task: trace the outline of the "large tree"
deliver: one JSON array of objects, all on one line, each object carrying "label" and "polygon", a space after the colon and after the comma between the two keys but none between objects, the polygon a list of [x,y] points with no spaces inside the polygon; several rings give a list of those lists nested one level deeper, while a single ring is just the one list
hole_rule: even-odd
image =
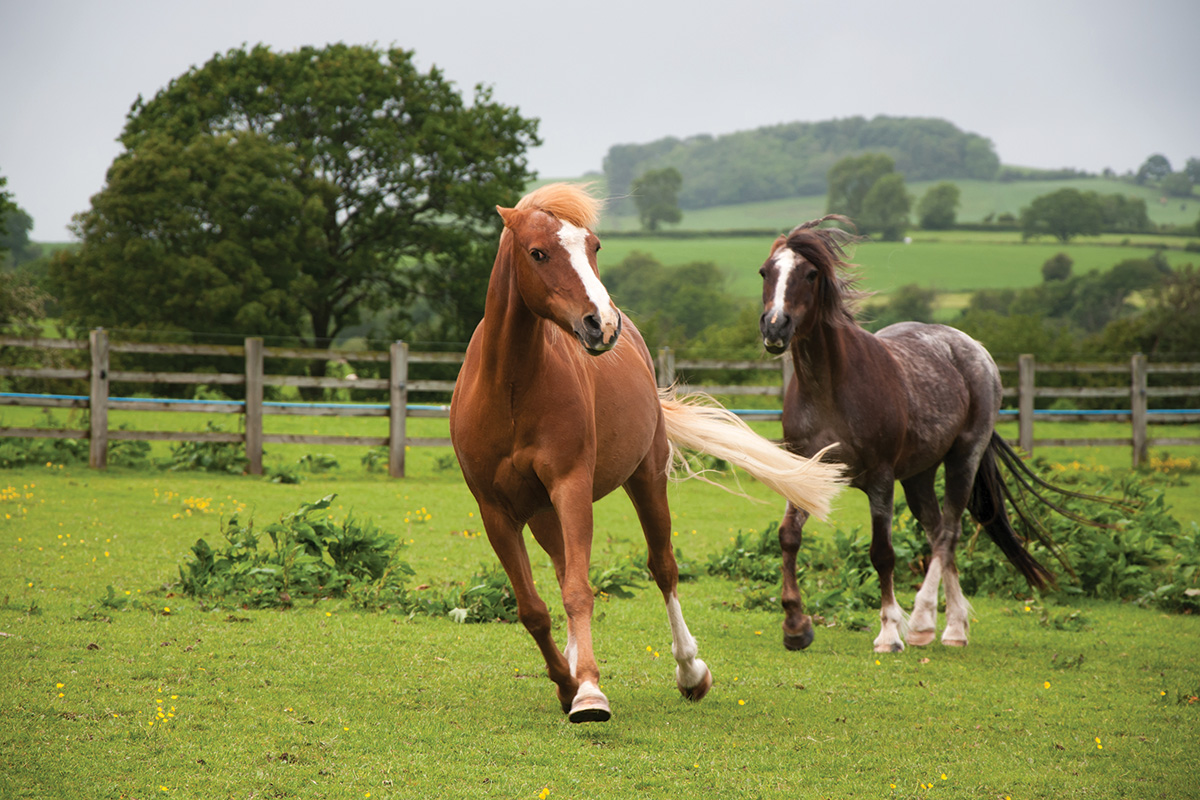
[{"label": "large tree", "polygon": [[125,148],[109,169],[107,185],[74,222],[82,247],[59,258],[52,271],[68,320],[78,324],[292,335],[309,345],[323,346],[370,311],[421,307],[434,334],[463,341],[482,315],[482,299],[445,291],[447,283],[476,288],[486,280],[500,228],[494,205],[513,203],[531,176],[524,153],[538,142],[535,122],[492,100],[490,89],[478,85],[469,104],[436,68],[420,72],[410,51],[338,44],[279,54],[263,46],[231,50],[178,77],[151,99],[135,101],[120,139]]},{"label": "large tree", "polygon": [[678,202],[678,195],[683,183],[681,173],[675,167],[666,167],[661,169],[649,170],[632,182],[631,190],[643,228],[650,231],[657,231],[661,222],[678,223],[683,217]]},{"label": "large tree", "polygon": [[945,230],[955,227],[956,215],[960,200],[960,191],[957,185],[951,182],[940,182],[927,190],[918,204],[917,213],[920,228],[928,230]]},{"label": "large tree", "polygon": [[1021,209],[1020,222],[1023,236],[1026,240],[1046,233],[1065,243],[1077,235],[1095,235],[1100,233],[1103,222],[1103,210],[1099,197],[1093,192],[1084,192],[1071,188],[1066,188],[1035,198],[1028,207]]},{"label": "large tree", "polygon": [[1136,182],[1140,184],[1157,182],[1173,172],[1168,159],[1161,154],[1154,154],[1147,158],[1136,174]]},{"label": "large tree", "polygon": [[895,173],[895,161],[889,156],[882,153],[867,153],[862,155],[843,158],[831,167],[828,173],[828,213],[842,214],[857,222],[863,213],[864,202],[868,193],[878,180],[886,175]]},{"label": "large tree", "polygon": [[871,187],[863,201],[859,228],[861,232],[875,236],[886,241],[897,241],[902,239],[909,225],[909,214],[911,206],[911,197],[906,190],[903,175],[893,172],[880,177]]}]

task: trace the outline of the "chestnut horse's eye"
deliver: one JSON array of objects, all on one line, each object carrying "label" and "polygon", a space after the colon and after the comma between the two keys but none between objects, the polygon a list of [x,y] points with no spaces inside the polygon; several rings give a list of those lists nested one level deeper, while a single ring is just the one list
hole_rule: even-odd
[{"label": "chestnut horse's eye", "polygon": [[548,258],[547,254],[543,251],[535,248],[531,250],[530,254],[534,261],[539,263],[543,262]]}]

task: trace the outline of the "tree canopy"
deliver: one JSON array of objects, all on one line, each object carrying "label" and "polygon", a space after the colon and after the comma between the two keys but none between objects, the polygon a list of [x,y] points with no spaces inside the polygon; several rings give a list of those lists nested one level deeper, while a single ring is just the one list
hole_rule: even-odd
[{"label": "tree canopy", "polygon": [[878,116],[870,120],[858,117],[812,123],[796,122],[718,136],[703,135],[682,139],[670,137],[645,144],[624,144],[611,147],[603,162],[610,196],[626,196],[635,178],[650,169],[676,167],[685,181],[678,202],[683,210],[825,193],[827,171],[840,159],[869,152],[883,153],[892,158],[896,169],[912,181],[958,178],[989,180],[995,178],[1001,166],[991,141],[978,135],[964,132],[945,120]]},{"label": "tree canopy", "polygon": [[650,231],[657,231],[661,222],[676,223],[683,219],[678,203],[678,195],[682,185],[682,177],[677,169],[670,167],[657,170],[649,170],[633,182],[631,189],[643,228]]},{"label": "tree canopy", "polygon": [[927,230],[948,230],[955,226],[957,210],[960,202],[960,190],[953,182],[941,182],[929,188],[922,197],[916,209],[920,228]]},{"label": "tree canopy", "polygon": [[833,214],[841,214],[859,222],[863,214],[866,197],[878,180],[887,175],[895,174],[895,161],[889,156],[882,153],[867,153],[860,156],[848,157],[839,161],[830,168],[828,175],[828,193],[827,212]]},{"label": "tree canopy", "polygon": [[[120,139],[124,149],[109,169],[107,184],[73,224],[83,243],[77,252],[62,254],[51,268],[66,319],[76,324],[291,335],[312,346],[323,346],[372,311],[397,308],[411,331],[413,310],[421,307],[428,335],[464,341],[482,314],[483,292],[501,226],[494,206],[514,203],[530,177],[524,151],[537,143],[536,122],[492,100],[490,89],[479,85],[468,104],[436,68],[418,71],[411,51],[337,44],[280,54],[262,46],[231,50],[180,76],[149,100],[137,98]],[[446,291],[447,285],[480,289],[476,294]]]},{"label": "tree canopy", "polygon": [[1023,238],[1027,239],[1048,234],[1065,243],[1079,235],[1098,235],[1101,231],[1136,232],[1148,229],[1150,224],[1144,200],[1119,194],[1101,195],[1091,191],[1082,191],[1072,188],[1065,188],[1037,197],[1029,205],[1021,210],[1020,222]]},{"label": "tree canopy", "polygon": [[875,235],[885,240],[900,240],[908,226],[911,199],[905,188],[903,176],[895,171],[895,165],[890,156],[882,153],[869,153],[842,159],[831,168],[828,175],[829,193],[827,207],[829,213],[845,215],[853,221],[860,232]]},{"label": "tree canopy", "polygon": [[874,235],[885,241],[897,241],[902,239],[909,224],[909,213],[911,206],[911,197],[906,190],[903,175],[894,172],[884,175],[876,180],[863,199],[859,230],[864,233]]}]

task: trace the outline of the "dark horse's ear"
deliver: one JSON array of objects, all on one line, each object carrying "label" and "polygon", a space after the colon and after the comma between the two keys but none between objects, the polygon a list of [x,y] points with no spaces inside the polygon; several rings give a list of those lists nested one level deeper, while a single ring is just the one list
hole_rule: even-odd
[{"label": "dark horse's ear", "polygon": [[768,254],[768,259],[777,252],[779,248],[787,243],[788,239],[787,235],[781,234],[773,243]]}]

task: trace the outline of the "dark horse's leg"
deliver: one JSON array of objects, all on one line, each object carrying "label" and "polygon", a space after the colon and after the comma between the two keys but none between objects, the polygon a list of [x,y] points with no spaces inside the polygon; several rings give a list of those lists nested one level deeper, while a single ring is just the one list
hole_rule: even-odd
[{"label": "dark horse's leg", "polygon": [[[937,467],[906,480],[902,483],[910,510],[926,534],[931,550],[938,550],[936,543],[941,535],[942,518],[934,483]],[[942,573],[942,561],[932,559],[915,602],[906,641],[911,646],[924,646],[930,644],[936,636],[938,588]]]},{"label": "dark horse's leg", "polygon": [[664,466],[666,457],[665,439],[661,450],[656,449],[642,463],[624,487],[639,517],[648,547],[648,567],[664,599],[672,634],[672,654],[677,664],[676,671],[677,687],[686,699],[697,701],[704,697],[713,684],[712,676],[705,662],[697,658],[698,645],[685,623],[677,593],[678,569],[671,540],[671,520],[666,491],[667,473]]},{"label": "dark horse's leg", "polygon": [[802,542],[802,529],[810,514],[788,503],[779,530],[779,537],[782,555],[782,571],[783,583],[781,595],[781,603],[785,613],[783,625],[783,638],[785,647],[789,650],[800,650],[808,647],[814,639],[814,634],[811,617],[803,612],[803,606],[796,575],[797,554]]},{"label": "dark horse's leg", "polygon": [[981,452],[978,446],[968,447],[959,445],[952,449],[945,459],[945,496],[939,513],[933,486],[934,470],[920,477],[912,491],[906,483],[906,494],[926,533],[931,547],[931,557],[925,578],[915,600],[909,643],[915,645],[929,644],[936,634],[936,620],[939,583],[944,584],[946,601],[946,627],[940,640],[947,646],[964,646],[968,643],[970,607],[963,594],[959,583],[955,555],[956,546],[961,536],[961,519],[969,498]]},{"label": "dark horse's leg", "polygon": [[891,540],[891,523],[893,511],[894,478],[889,474],[875,480],[867,490],[872,522],[872,538],[870,548],[870,558],[878,573],[881,593],[881,630],[874,642],[875,652],[901,652],[904,648],[901,629],[906,627],[905,615],[896,602],[894,594],[894,573],[895,555]]}]

